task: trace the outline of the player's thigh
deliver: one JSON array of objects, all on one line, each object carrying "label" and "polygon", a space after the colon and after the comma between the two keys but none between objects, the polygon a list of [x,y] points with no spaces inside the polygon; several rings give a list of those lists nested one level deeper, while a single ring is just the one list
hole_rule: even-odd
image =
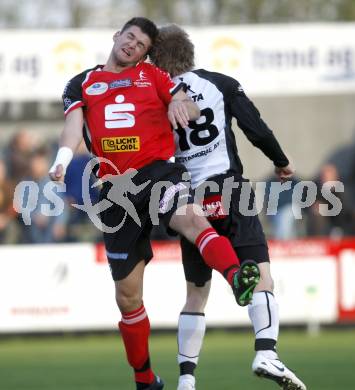
[{"label": "player's thigh", "polygon": [[189,242],[186,238],[182,237],[181,239],[181,243],[182,259],[186,281],[189,282],[197,287],[204,287],[207,282],[211,280],[212,276],[212,270],[204,261],[199,251],[196,246]]},{"label": "player's thigh", "polygon": [[191,242],[195,242],[199,234],[205,230],[211,227],[210,223],[207,220],[202,214],[202,210],[200,206],[195,204],[186,204],[188,205],[179,208],[172,216],[169,223],[169,227],[179,233],[185,237]]},{"label": "player's thigh", "polygon": [[128,256],[126,260],[116,260],[109,257],[109,263],[111,271],[112,277],[115,282],[116,302],[121,312],[129,312],[140,307],[143,297],[143,284],[144,270],[147,263],[149,262],[153,255],[151,246],[149,236],[143,232],[133,247],[129,250]]},{"label": "player's thigh", "polygon": [[159,166],[159,170],[155,175],[155,181],[159,179],[158,184],[163,184],[167,187],[161,189],[159,196],[159,218],[169,229],[189,237],[190,241],[194,241],[198,234],[192,237],[190,236],[199,229],[201,232],[210,225],[203,216],[200,207],[198,206],[200,212],[196,211],[193,204],[194,200],[193,192],[190,187],[190,183],[184,179],[186,173],[186,169],[182,164],[172,163],[167,163]]},{"label": "player's thigh", "polygon": [[[109,264],[113,280],[118,281],[126,278],[141,260],[145,260],[147,264],[152,257],[152,250],[150,242],[151,223],[149,218],[148,207],[144,208],[144,201],[143,206],[139,210],[140,226],[132,219],[128,217],[124,208],[117,204],[111,204],[113,205],[100,213],[100,218],[104,227],[103,237],[104,241],[106,254]],[[100,195],[101,200],[105,198],[107,191],[111,188],[108,186],[104,186]],[[138,201],[133,205],[137,207],[141,205]]]},{"label": "player's thigh", "polygon": [[128,276],[118,281],[115,281],[115,285],[116,301],[120,310],[123,312],[128,312],[137,309],[141,304],[143,296],[143,281],[145,265],[145,261],[141,259],[135,266]]},{"label": "player's thigh", "polygon": [[[133,271],[139,262],[140,263],[143,259],[146,266],[151,259],[152,259],[153,255],[152,249],[150,241],[150,230],[148,231],[143,230],[135,242],[126,249],[127,253],[127,257],[115,257],[112,253],[108,256],[108,260],[112,277],[115,282],[118,282],[128,277]],[[119,235],[115,237],[117,238],[110,237],[115,240],[113,241],[118,243],[125,240],[125,235]],[[107,236],[104,244],[107,246]],[[110,246],[112,249],[112,242]]]}]

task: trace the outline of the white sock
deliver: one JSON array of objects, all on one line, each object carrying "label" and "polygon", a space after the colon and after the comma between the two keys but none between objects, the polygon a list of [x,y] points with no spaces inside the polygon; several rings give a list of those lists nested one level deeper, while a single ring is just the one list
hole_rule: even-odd
[{"label": "white sock", "polygon": [[[262,350],[276,351],[276,347],[275,346],[278,338],[279,328],[279,321],[278,306],[272,293],[265,291],[260,292],[254,292],[252,302],[248,307],[248,313],[254,328],[255,336],[255,347],[256,351]],[[276,358],[277,354],[272,358]]]},{"label": "white sock", "polygon": [[205,317],[203,313],[194,313],[182,312],[179,317],[178,326],[178,355],[177,359],[179,364],[188,361],[193,363],[197,365],[199,354],[201,349],[206,327]]}]

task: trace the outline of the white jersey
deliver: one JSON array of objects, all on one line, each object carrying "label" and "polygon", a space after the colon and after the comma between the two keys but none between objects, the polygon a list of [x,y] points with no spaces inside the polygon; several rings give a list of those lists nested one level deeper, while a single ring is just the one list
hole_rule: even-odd
[{"label": "white jersey", "polygon": [[278,166],[286,166],[288,162],[272,132],[262,120],[258,111],[253,104],[247,97],[238,81],[225,75],[200,69],[175,77],[173,81],[177,84],[182,81],[187,85],[187,93],[200,108],[201,116],[197,121],[190,121],[187,128],[179,128],[175,131],[176,161],[185,165],[191,175],[193,189],[212,176],[231,171],[241,176],[243,172],[242,164],[239,158],[234,134],[232,130],[232,117],[236,118],[239,126],[253,144],[261,149]]}]

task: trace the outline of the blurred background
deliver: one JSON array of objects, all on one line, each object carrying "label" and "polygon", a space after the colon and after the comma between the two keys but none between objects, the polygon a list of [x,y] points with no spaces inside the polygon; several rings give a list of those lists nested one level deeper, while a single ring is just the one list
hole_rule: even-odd
[{"label": "blurred background", "polygon": [[[318,189],[315,204],[302,210],[302,219],[295,219],[292,209],[292,192],[282,192],[277,215],[269,216],[262,209],[261,216],[270,245],[273,271],[280,308],[282,326],[307,328],[309,335],[288,336],[291,348],[310,335],[319,334],[321,327],[335,326],[334,343],[350,364],[355,364],[355,333],[351,333],[353,349],[346,355],[346,347],[352,344],[339,337],[352,329],[355,322],[355,147],[355,0],[128,0],[124,1],[110,0],[16,0],[0,0],[0,320],[0,349],[4,346],[3,368],[17,370],[19,362],[16,349],[1,343],[1,337],[16,334],[114,330],[118,314],[114,304],[113,290],[99,232],[84,213],[72,207],[73,203],[82,204],[81,173],[90,157],[83,144],[68,169],[66,178],[67,192],[60,195],[66,205],[64,213],[56,217],[44,217],[40,207],[51,202],[42,194],[64,120],[61,97],[66,82],[74,75],[97,64],[105,62],[112,45],[112,35],[130,18],[138,15],[150,17],[159,25],[174,22],[186,27],[195,45],[196,66],[225,73],[240,81],[246,93],[253,101],[291,159],[297,172],[291,187],[304,180],[315,182]],[[146,301],[154,328],[175,328],[178,314],[184,298],[184,286],[178,243],[167,236],[162,229],[156,228],[153,233],[155,261],[147,268]],[[207,313],[211,327],[249,327],[246,311],[235,307],[231,295],[223,307],[220,303],[229,292],[217,274]],[[266,181],[266,196],[274,179],[272,163],[250,144],[235,124],[235,133],[246,176],[253,181]],[[38,202],[31,214],[32,224],[28,227],[14,208],[14,192],[17,184],[24,180],[37,182],[39,186]],[[343,205],[340,215],[327,217],[320,216],[319,205],[329,203],[320,190],[325,182],[337,180],[344,183],[345,191],[337,194]],[[312,389],[343,389],[352,387],[350,371],[339,373],[339,381],[327,382],[320,373]],[[28,389],[29,377],[18,382],[8,376],[5,389]],[[300,353],[297,364],[323,349],[315,346],[304,355]],[[257,384],[245,382],[243,389],[259,388]],[[71,388],[69,383],[59,387],[48,385],[42,388]],[[4,358],[13,352],[13,364]],[[97,199],[97,192],[92,188],[92,199]],[[172,293],[161,298],[162,290]],[[154,304],[158,299],[161,305],[158,310]],[[105,388],[114,388],[113,380]],[[172,286],[172,274],[177,275]]]}]

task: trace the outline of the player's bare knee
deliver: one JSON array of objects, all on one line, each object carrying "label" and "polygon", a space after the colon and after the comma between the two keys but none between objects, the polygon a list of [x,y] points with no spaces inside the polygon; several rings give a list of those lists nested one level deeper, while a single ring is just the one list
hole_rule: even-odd
[{"label": "player's bare knee", "polygon": [[201,232],[210,227],[210,225],[206,218],[200,214],[192,213],[189,217],[189,229],[191,233],[190,233],[193,240],[194,241]]},{"label": "player's bare knee", "polygon": [[129,293],[123,290],[124,291],[116,290],[116,302],[121,312],[129,312],[139,308],[142,303],[142,298],[140,294],[136,293]]},{"label": "player's bare knee", "polygon": [[258,284],[254,290],[254,292],[263,291],[268,291],[273,292],[274,290],[274,282],[270,275],[263,276],[261,273],[260,278],[260,280]]},{"label": "player's bare knee", "polygon": [[192,218],[193,218],[193,225],[196,230],[200,232],[201,232],[207,228],[211,227],[210,226],[210,225],[206,218],[202,215],[198,214],[194,214]]},{"label": "player's bare knee", "polygon": [[[176,213],[171,219],[169,226],[186,237],[190,242],[194,242],[200,233],[209,227],[210,225],[206,218],[202,216],[198,210],[200,210],[200,207],[196,205],[187,205],[183,213],[185,214],[181,215],[179,213],[180,208]],[[197,210],[194,210],[196,206]]]}]

